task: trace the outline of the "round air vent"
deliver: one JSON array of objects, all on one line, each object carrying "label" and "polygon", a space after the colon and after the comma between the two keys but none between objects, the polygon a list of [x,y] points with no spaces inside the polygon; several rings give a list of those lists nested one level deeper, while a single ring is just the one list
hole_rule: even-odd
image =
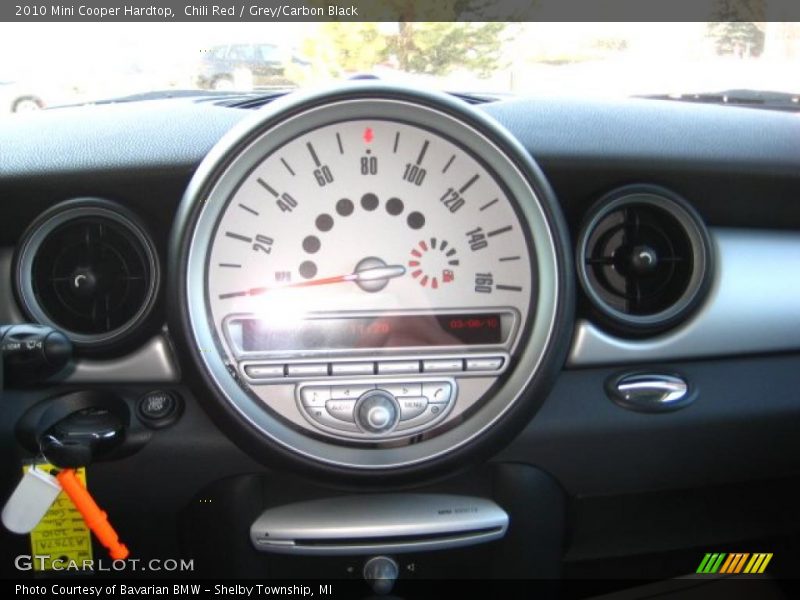
[{"label": "round air vent", "polygon": [[42,214],[26,231],[18,247],[16,266],[16,289],[19,300],[31,319],[63,330],[79,348],[105,351],[139,335],[153,309],[160,281],[160,271],[156,251],[149,235],[136,217],[118,204],[100,199],[82,198],[61,203]]},{"label": "round air vent", "polygon": [[580,282],[588,299],[603,321],[622,331],[635,334],[652,333],[678,324],[699,304],[708,285],[712,256],[710,241],[707,231],[699,216],[685,200],[666,190],[651,186],[629,186],[615,191],[599,201],[587,216],[579,237],[576,260]]}]

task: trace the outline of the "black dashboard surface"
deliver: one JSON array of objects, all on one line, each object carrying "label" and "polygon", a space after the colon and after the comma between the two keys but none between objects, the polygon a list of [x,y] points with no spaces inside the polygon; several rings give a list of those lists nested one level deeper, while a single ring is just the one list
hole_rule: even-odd
[{"label": "black dashboard surface", "polygon": [[[800,170],[800,121],[796,114],[720,106],[707,106],[646,99],[604,100],[540,97],[490,103],[480,107],[513,132],[544,170],[572,221],[579,218],[586,206],[604,190],[626,183],[642,181],[667,185],[689,198],[710,225],[795,228],[800,226],[796,193]],[[4,209],[21,210],[20,220],[28,220],[48,204],[87,188],[95,195],[110,194],[144,205],[155,202],[153,190],[135,188],[156,180],[162,190],[158,203],[176,204],[193,169],[220,138],[252,111],[181,99],[60,109],[6,120],[0,130],[0,172]],[[4,246],[15,242],[6,230],[0,230]],[[15,198],[26,198],[25,207],[16,207]],[[581,169],[581,178],[574,178],[575,169]]]},{"label": "black dashboard surface", "polygon": [[[616,368],[566,369],[538,415],[496,460],[534,464],[553,475],[572,499],[693,488],[792,476],[800,472],[800,404],[797,400],[800,378],[798,353],[673,362],[656,366],[679,370],[698,382],[700,400],[688,410],[664,415],[634,414],[608,402],[602,384]],[[614,187],[639,182],[663,185],[686,197],[710,226],[800,230],[800,119],[797,114],[650,100],[593,100],[544,97],[493,102],[480,107],[513,132],[543,169],[563,207],[574,238],[583,214],[592,202]],[[183,99],[136,103],[59,109],[0,121],[0,246],[13,247],[22,231],[44,208],[70,197],[89,195],[116,199],[140,213],[154,231],[157,247],[165,249],[172,217],[193,169],[224,134],[249,114],[248,110]],[[98,493],[139,522],[151,511],[174,516],[200,488],[220,478],[261,468],[232,445],[197,407],[191,395],[186,390],[186,416],[173,427],[156,433],[142,452],[120,462],[98,465],[92,479]],[[8,457],[14,452],[13,424],[21,410],[49,390],[7,392],[3,399],[0,440]],[[120,477],[144,480],[145,497],[133,502],[115,489]],[[14,479],[17,467],[4,460],[4,490]],[[592,555],[591,532],[581,538],[585,555]],[[725,533],[717,532],[690,542],[724,540]],[[799,269],[786,277],[800,277]]]},{"label": "black dashboard surface", "polygon": [[[777,175],[796,172],[800,155],[795,138],[800,124],[795,113],[789,113],[643,99],[606,100],[565,98],[543,96],[491,102],[480,107],[505,125],[540,162],[585,161],[650,163],[692,170],[720,169]],[[169,170],[194,167],[218,139],[251,111],[184,99],[174,99],[56,109],[32,117],[18,116],[3,123],[2,138],[4,150],[0,167],[4,180],[28,175],[59,174],[148,168]]]}]

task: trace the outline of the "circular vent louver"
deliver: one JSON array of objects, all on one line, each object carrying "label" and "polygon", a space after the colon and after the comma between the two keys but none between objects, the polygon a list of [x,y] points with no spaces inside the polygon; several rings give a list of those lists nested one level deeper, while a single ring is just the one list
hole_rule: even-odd
[{"label": "circular vent louver", "polygon": [[618,190],[601,200],[590,212],[580,235],[577,252],[579,277],[589,301],[605,320],[629,332],[650,332],[675,325],[697,306],[709,279],[711,254],[708,234],[699,216],[684,200],[660,188],[633,186]]},{"label": "circular vent louver", "polygon": [[147,319],[153,307],[159,282],[159,267],[152,241],[136,218],[117,204],[98,199],[79,199],[58,205],[40,217],[26,233],[20,246],[17,269],[17,289],[24,308],[34,320],[51,325],[64,331],[76,345],[92,349],[106,348],[123,340]]}]

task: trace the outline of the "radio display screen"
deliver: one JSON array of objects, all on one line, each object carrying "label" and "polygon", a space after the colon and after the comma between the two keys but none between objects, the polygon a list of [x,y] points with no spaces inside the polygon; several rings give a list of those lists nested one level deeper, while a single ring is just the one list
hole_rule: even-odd
[{"label": "radio display screen", "polygon": [[423,347],[502,344],[504,338],[500,313],[482,313],[468,314],[453,314],[388,315],[361,317],[329,317],[308,319],[282,327],[279,323],[251,318],[238,320],[242,328],[242,349],[247,352],[288,351],[299,350],[343,350],[347,349]]}]

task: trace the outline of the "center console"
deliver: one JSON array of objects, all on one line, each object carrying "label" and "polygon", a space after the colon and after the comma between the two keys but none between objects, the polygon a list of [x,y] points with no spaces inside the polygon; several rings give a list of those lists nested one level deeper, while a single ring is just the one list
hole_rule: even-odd
[{"label": "center console", "polygon": [[[401,597],[412,580],[461,578],[558,579],[564,542],[565,496],[556,482],[543,471],[524,465],[499,463],[487,465],[435,484],[406,491],[367,493],[324,487],[282,475],[243,475],[219,481],[202,491],[181,514],[181,538],[185,551],[207,575],[285,580],[314,577],[324,580],[350,580],[355,589],[362,589],[361,580],[395,578],[394,593]],[[363,592],[371,590],[365,581]]]}]

